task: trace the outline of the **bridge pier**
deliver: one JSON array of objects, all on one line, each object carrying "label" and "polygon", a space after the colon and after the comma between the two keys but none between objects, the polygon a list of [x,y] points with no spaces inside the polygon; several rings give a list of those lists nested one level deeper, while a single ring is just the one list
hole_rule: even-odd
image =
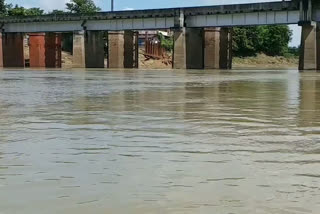
[{"label": "bridge pier", "polygon": [[104,31],[86,31],[85,46],[85,60],[86,68],[104,68],[104,41],[103,37],[104,35]]},{"label": "bridge pier", "polygon": [[25,65],[24,52],[24,34],[22,33],[3,33],[2,38],[3,61],[3,67],[24,67]]},{"label": "bridge pier", "polygon": [[232,69],[232,28],[221,28],[220,33],[220,52],[219,50],[220,58],[219,62],[220,66],[220,69]]},{"label": "bridge pier", "polygon": [[111,68],[138,68],[138,44],[137,40],[138,38],[138,34],[132,31],[123,31],[119,32],[109,32],[108,37],[108,45],[109,51],[108,56],[108,67]]},{"label": "bridge pier", "polygon": [[299,62],[299,70],[313,70],[320,69],[320,34],[319,25],[316,23],[307,23],[302,25],[301,47],[300,57]]},{"label": "bridge pier", "polygon": [[3,67],[3,49],[2,38],[2,34],[0,31],[0,67]]},{"label": "bridge pier", "polygon": [[179,28],[174,30],[174,42],[173,65],[173,69],[203,69],[203,29],[199,28]]},{"label": "bridge pier", "polygon": [[211,69],[232,69],[232,32],[231,28],[210,28],[206,29],[196,28],[177,28],[174,33],[174,47],[173,64],[173,68],[178,69],[204,69],[202,68]]},{"label": "bridge pier", "polygon": [[85,31],[75,31],[73,34],[73,68],[84,68],[86,67],[85,58]]},{"label": "bridge pier", "polygon": [[220,69],[220,28],[206,28],[204,31],[205,44],[204,45],[204,61],[205,69]]},{"label": "bridge pier", "polygon": [[30,67],[38,67],[57,68],[61,68],[61,34],[53,33],[31,33],[33,34],[29,34],[29,41],[30,45],[29,49],[30,57]]},{"label": "bridge pier", "polygon": [[73,35],[73,67],[76,68],[104,68],[104,44],[103,35],[104,31],[75,31]]}]

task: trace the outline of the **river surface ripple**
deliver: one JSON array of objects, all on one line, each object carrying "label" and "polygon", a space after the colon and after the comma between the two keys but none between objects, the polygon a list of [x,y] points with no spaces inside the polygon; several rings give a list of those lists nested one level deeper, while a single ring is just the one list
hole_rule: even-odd
[{"label": "river surface ripple", "polygon": [[279,214],[320,213],[320,73],[300,73],[296,71],[212,71],[115,71],[90,70],[86,71],[53,71],[8,70],[0,72],[0,214],[34,214],[137,213],[160,213]]}]

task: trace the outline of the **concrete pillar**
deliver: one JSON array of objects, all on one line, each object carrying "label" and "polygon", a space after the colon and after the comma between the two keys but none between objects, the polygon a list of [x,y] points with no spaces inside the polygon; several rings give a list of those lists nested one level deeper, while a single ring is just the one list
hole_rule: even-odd
[{"label": "concrete pillar", "polygon": [[204,56],[203,47],[204,49],[203,42],[203,30],[199,28],[180,28],[174,31],[174,49],[173,64],[173,68],[178,69],[203,69],[204,65],[203,54]]},{"label": "concrete pillar", "polygon": [[186,45],[186,28],[179,28],[174,30],[174,42],[173,61],[173,68],[176,69],[185,69],[187,68]]},{"label": "concrete pillar", "polygon": [[61,34],[51,33],[31,33],[33,34],[29,34],[29,41],[30,47],[29,45],[30,61],[30,67],[39,67],[60,68],[61,66]]},{"label": "concrete pillar", "polygon": [[104,38],[103,40],[104,32],[102,31],[86,31],[85,48],[85,64],[87,68],[104,68]]},{"label": "concrete pillar", "polygon": [[[320,67],[320,51],[319,47],[320,41],[319,41],[320,37],[319,28],[318,28],[316,23],[307,23],[303,25],[302,26],[301,47],[300,57],[299,64],[299,69],[302,70],[315,70]],[[318,39],[319,42],[317,42]]]},{"label": "concrete pillar", "polygon": [[124,68],[133,68],[134,64],[134,32],[132,31],[125,31],[124,34]]},{"label": "concrete pillar", "polygon": [[205,69],[220,69],[220,28],[206,28],[204,31],[204,38],[205,42],[204,47],[204,65]]},{"label": "concrete pillar", "polygon": [[30,67],[46,67],[45,62],[45,33],[31,33],[33,34],[29,34],[29,49],[30,63]]},{"label": "concrete pillar", "polygon": [[3,66],[6,67],[24,67],[25,65],[24,52],[24,34],[22,33],[4,33],[2,37],[3,58]]},{"label": "concrete pillar", "polygon": [[45,66],[48,68],[61,68],[62,66],[62,56],[61,51],[62,53],[62,34],[56,33],[46,33],[45,40]]},{"label": "concrete pillar", "polygon": [[187,66],[186,64],[187,69],[203,69],[204,67],[204,40],[203,29],[201,28],[186,28],[186,56],[187,54],[186,60]]},{"label": "concrete pillar", "polygon": [[220,56],[219,65],[220,63],[220,69],[232,69],[232,29],[230,28],[221,28],[220,33],[220,48],[219,52]]},{"label": "concrete pillar", "polygon": [[2,33],[0,33],[0,67],[3,67],[3,52],[2,37]]},{"label": "concrete pillar", "polygon": [[124,66],[124,39],[123,32],[109,32],[108,35],[108,47],[109,51],[108,56],[108,67],[111,68],[123,68]]},{"label": "concrete pillar", "polygon": [[138,46],[137,39],[134,38],[137,36],[133,31],[125,31],[123,32],[109,32],[108,38],[109,52],[108,67],[111,68],[133,68],[138,66],[138,53],[137,55]]},{"label": "concrete pillar", "polygon": [[84,68],[86,67],[85,60],[85,31],[75,31],[73,34],[73,67],[76,68]]}]

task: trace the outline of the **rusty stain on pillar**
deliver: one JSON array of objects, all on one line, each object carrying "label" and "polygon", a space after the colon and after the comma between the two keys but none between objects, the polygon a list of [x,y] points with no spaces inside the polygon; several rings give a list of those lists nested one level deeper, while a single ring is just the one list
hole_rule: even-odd
[{"label": "rusty stain on pillar", "polygon": [[3,67],[3,55],[2,40],[2,33],[0,33],[0,67]]},{"label": "rusty stain on pillar", "polygon": [[123,68],[124,66],[124,32],[109,32],[108,35],[108,67],[111,68]]},{"label": "rusty stain on pillar", "polygon": [[61,34],[51,33],[32,33],[30,34],[29,35],[29,41],[30,47],[29,45],[30,59],[30,67],[41,67],[56,68],[60,68],[61,66]]},{"label": "rusty stain on pillar", "polygon": [[232,67],[232,28],[221,28],[220,33],[220,49],[219,53],[220,57],[220,69],[231,69]]},{"label": "rusty stain on pillar", "polygon": [[3,33],[2,39],[3,57],[3,66],[6,67],[24,67],[25,65],[24,52],[24,34],[22,33]]},{"label": "rusty stain on pillar", "polygon": [[85,62],[85,31],[74,31],[73,36],[73,67],[76,68],[84,68],[86,67]]},{"label": "rusty stain on pillar", "polygon": [[30,67],[45,67],[45,33],[32,33],[30,34],[29,35],[29,49],[30,63]]},{"label": "rusty stain on pillar", "polygon": [[62,66],[62,58],[61,54],[62,48],[62,35],[59,33],[46,33],[45,38],[45,66],[48,68],[61,68]]},{"label": "rusty stain on pillar", "polygon": [[208,28],[204,29],[204,65],[205,69],[220,69],[220,28]]},{"label": "rusty stain on pillar", "polygon": [[86,67],[89,68],[104,68],[104,42],[103,35],[104,37],[103,31],[88,31],[86,32],[85,53],[85,59]]}]

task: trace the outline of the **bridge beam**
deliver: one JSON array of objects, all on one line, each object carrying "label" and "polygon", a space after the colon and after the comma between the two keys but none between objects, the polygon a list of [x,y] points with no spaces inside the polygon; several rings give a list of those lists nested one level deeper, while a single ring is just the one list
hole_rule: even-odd
[{"label": "bridge beam", "polygon": [[109,32],[108,37],[108,45],[109,51],[108,56],[108,67],[111,68],[137,68],[138,66],[138,44],[137,40],[138,38],[138,34],[132,31],[118,31],[116,32]]},{"label": "bridge beam", "polygon": [[320,32],[318,24],[313,22],[311,23],[306,23],[302,25],[301,47],[300,57],[299,64],[299,69],[302,70],[313,70],[320,69]]},{"label": "bridge beam", "polygon": [[25,65],[24,52],[24,34],[22,33],[4,33],[2,37],[3,60],[3,67],[24,67]]},{"label": "bridge beam", "polygon": [[38,67],[57,68],[61,68],[61,34],[51,33],[32,33],[30,34],[29,35],[29,44],[30,67]]}]

